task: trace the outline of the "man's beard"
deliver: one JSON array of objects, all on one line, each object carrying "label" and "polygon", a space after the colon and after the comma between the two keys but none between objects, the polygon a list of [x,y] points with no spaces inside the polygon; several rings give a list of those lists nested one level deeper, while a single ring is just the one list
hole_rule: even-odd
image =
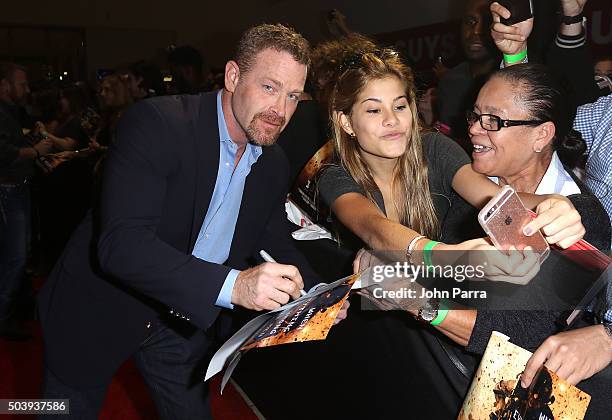
[{"label": "man's beard", "polygon": [[[286,121],[284,117],[281,117],[271,112],[260,112],[255,115],[246,129],[246,133],[250,141],[255,144],[262,146],[270,146],[276,142],[284,126]],[[263,130],[257,126],[256,121],[259,119],[272,124],[276,125],[279,127],[269,130]]]}]

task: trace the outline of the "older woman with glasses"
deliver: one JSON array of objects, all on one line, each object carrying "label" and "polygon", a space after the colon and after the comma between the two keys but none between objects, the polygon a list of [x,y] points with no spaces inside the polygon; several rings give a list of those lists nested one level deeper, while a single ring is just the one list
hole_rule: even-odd
[{"label": "older woman with glasses", "polygon": [[[576,110],[570,104],[571,97],[545,66],[530,64],[519,64],[499,71],[493,75],[481,89],[472,110],[466,113],[473,150],[472,169],[501,185],[510,185],[518,191],[539,194],[562,194],[571,201],[579,213],[586,231],[584,238],[597,248],[606,251],[610,249],[610,222],[602,205],[581,181],[576,178],[571,169],[585,150],[583,139],[572,127]],[[478,311],[474,321],[474,329],[468,351],[477,352],[478,346],[484,346],[491,330],[501,331],[510,336],[512,341],[532,351],[538,349],[527,366],[522,381],[528,386],[537,370],[548,356],[547,367],[574,383],[584,379],[605,368],[610,361],[609,342],[601,326],[589,326],[560,333],[555,325],[561,319],[559,312],[543,305],[540,311]],[[483,232],[476,221],[477,210],[458,199],[443,226],[448,241],[458,241],[481,236]],[[589,382],[580,382],[579,387],[593,396],[585,418],[609,418],[610,401],[605,392],[609,392],[611,372],[609,368]],[[553,265],[560,263],[559,259],[546,262],[547,267],[530,284],[535,285],[548,276],[557,284],[569,281],[577,284],[585,280],[578,275],[569,275]],[[448,350],[457,356],[463,366],[474,365],[468,356],[455,347]]]},{"label": "older woman with glasses", "polygon": [[509,185],[519,192],[538,194],[560,194],[569,198],[581,215],[586,231],[585,239],[600,249],[609,249],[610,233],[610,224],[600,203],[582,183],[573,174],[571,170],[586,150],[586,146],[580,134],[572,128],[576,110],[570,104],[570,96],[545,66],[534,64],[520,64],[500,70],[482,87],[472,110],[467,112],[469,133],[473,146],[472,159],[472,169],[476,172],[487,176],[499,185]]}]

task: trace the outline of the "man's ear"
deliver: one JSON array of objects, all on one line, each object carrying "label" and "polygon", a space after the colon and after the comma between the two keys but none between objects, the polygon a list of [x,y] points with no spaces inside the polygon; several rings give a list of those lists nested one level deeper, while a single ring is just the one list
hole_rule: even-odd
[{"label": "man's ear", "polygon": [[339,124],[346,133],[350,136],[354,136],[354,131],[353,131],[349,117],[341,111],[337,111],[335,117]]},{"label": "man's ear", "polygon": [[547,148],[552,141],[555,135],[556,129],[554,123],[550,121],[548,121],[539,125],[536,129],[536,138],[533,144],[533,150],[538,153]]},{"label": "man's ear", "polygon": [[240,76],[240,71],[238,65],[235,61],[231,60],[226,63],[225,70],[225,74],[224,81],[226,90],[233,93],[234,92]]}]

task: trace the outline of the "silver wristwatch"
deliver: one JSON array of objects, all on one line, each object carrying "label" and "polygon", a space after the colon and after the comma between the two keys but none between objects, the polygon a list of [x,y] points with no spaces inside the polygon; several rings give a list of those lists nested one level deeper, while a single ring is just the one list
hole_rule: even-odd
[{"label": "silver wristwatch", "polygon": [[424,305],[418,309],[417,316],[417,320],[428,323],[430,323],[437,317],[439,308],[439,301],[436,299],[428,299]]}]

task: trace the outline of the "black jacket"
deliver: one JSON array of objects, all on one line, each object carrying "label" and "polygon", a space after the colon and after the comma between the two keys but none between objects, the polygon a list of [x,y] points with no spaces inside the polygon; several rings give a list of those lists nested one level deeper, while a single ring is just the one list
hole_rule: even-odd
[{"label": "black jacket", "polygon": [[0,100],[0,179],[2,183],[15,184],[23,183],[24,179],[32,175],[34,170],[34,165],[31,159],[24,160],[16,162],[20,149],[27,147],[31,147],[22,133],[22,126],[20,120],[20,109],[15,105]]},{"label": "black jacket", "polygon": [[260,249],[266,249],[280,261],[298,265],[307,284],[315,284],[314,275],[293,245],[284,208],[289,172],[287,159],[278,146],[266,147],[248,176],[228,260],[222,265],[206,262],[191,255],[213,193],[218,168],[219,142],[215,93],[154,98],[137,104],[127,111],[118,125],[116,140],[111,146],[105,170],[100,212],[91,212],[76,231],[39,295],[39,311],[45,342],[45,361],[48,367],[66,383],[81,386],[98,386],[109,380],[118,366],[138,347],[149,331],[146,325],[171,312],[179,313],[200,329],[207,330],[216,322],[221,310],[214,304],[230,268],[243,269],[255,264],[254,257]]}]

